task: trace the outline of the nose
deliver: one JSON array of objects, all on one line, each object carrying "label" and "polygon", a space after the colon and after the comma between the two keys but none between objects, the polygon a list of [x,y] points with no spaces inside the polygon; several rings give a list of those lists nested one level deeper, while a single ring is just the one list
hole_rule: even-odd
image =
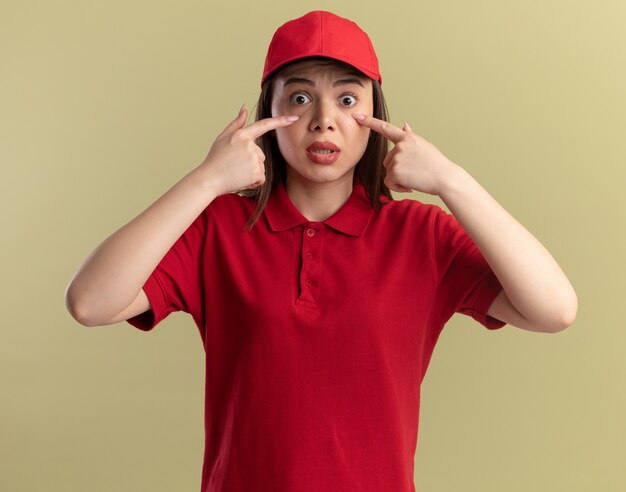
[{"label": "nose", "polygon": [[321,99],[312,105],[311,110],[311,120],[308,128],[312,131],[324,131],[328,130],[332,131],[336,130],[336,114],[333,101],[329,101],[324,99]]}]

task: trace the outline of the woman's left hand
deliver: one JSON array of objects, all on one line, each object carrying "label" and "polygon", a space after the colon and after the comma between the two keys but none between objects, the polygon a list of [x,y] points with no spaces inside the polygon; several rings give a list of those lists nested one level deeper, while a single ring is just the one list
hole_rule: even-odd
[{"label": "woman's left hand", "polygon": [[451,161],[430,142],[413,132],[407,122],[402,129],[390,123],[367,115],[361,120],[353,114],[359,124],[379,133],[387,138],[394,144],[394,148],[388,153],[383,162],[386,172],[385,185],[391,190],[399,192],[410,192],[414,190],[435,195],[440,195],[448,181],[459,166]]}]

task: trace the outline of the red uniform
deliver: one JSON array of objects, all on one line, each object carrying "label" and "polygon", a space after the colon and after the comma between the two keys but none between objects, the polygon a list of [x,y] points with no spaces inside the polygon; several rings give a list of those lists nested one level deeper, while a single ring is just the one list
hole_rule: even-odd
[{"label": "red uniform", "polygon": [[254,200],[234,194],[222,195],[211,202],[170,249],[143,286],[153,309],[126,321],[135,327],[148,331],[175,310],[189,312],[198,326],[206,352],[205,441],[202,492],[295,492],[414,491],[413,472],[419,420],[420,386],[441,330],[455,311],[470,315],[491,330],[506,324],[485,314],[502,287],[477,247],[453,216],[437,206],[413,200],[388,200],[376,214],[358,180],[349,199],[334,215],[321,222],[309,221],[295,208],[282,185],[273,192],[261,218],[250,232],[243,228],[255,206]]}]

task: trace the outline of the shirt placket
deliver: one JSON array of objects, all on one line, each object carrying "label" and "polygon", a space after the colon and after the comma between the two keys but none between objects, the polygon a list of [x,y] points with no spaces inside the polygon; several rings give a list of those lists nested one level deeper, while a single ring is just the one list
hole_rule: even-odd
[{"label": "shirt placket", "polygon": [[315,224],[309,223],[304,226],[302,233],[303,235],[301,251],[301,269],[299,279],[299,293],[298,302],[311,303],[317,303],[319,298],[319,294],[321,278],[321,265],[323,245],[324,231],[319,224]]}]

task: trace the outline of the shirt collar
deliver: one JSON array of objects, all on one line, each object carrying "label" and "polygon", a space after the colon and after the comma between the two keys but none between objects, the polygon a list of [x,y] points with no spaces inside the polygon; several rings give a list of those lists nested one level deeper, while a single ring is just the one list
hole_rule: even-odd
[{"label": "shirt collar", "polygon": [[[366,190],[360,181],[356,180],[353,185],[353,189],[351,195],[341,208],[325,220],[320,222],[340,232],[353,236],[361,236],[367,227],[375,212],[367,196]],[[270,229],[274,231],[283,231],[304,224],[312,222],[302,215],[291,201],[283,184],[279,183],[270,195],[264,211]]]}]

